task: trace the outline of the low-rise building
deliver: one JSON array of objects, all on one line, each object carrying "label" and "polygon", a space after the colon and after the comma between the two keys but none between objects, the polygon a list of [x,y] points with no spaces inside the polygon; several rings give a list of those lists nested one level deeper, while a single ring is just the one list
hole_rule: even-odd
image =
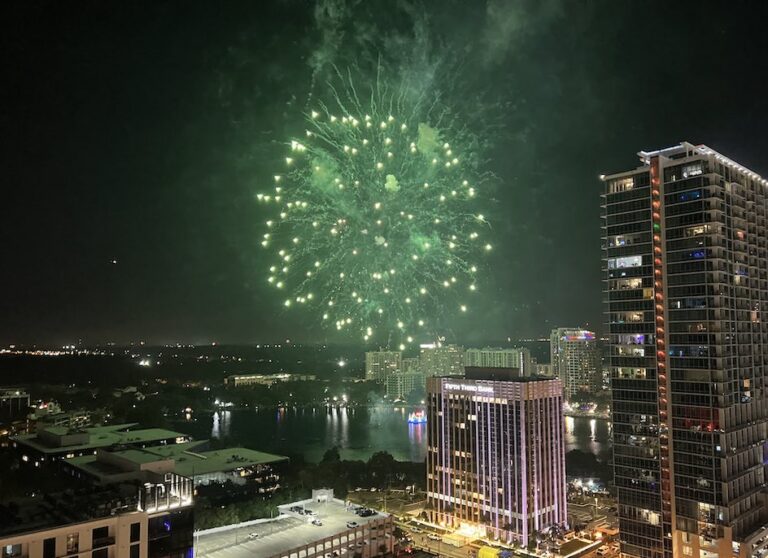
[{"label": "low-rise building", "polygon": [[392,555],[395,543],[393,517],[370,509],[364,515],[356,513],[357,507],[334,498],[332,490],[322,489],[313,491],[312,498],[280,506],[280,518],[273,521],[256,524],[249,527],[249,536],[238,539],[232,535],[237,526],[230,530],[215,529],[198,533],[196,553],[211,558],[255,557],[264,558],[322,558],[338,556],[369,558]]},{"label": "low-rise building", "polygon": [[47,427],[40,429],[37,433],[16,436],[11,440],[20,453],[22,461],[36,466],[40,466],[52,461],[96,453],[100,449],[113,449],[118,447],[135,448],[183,443],[191,440],[186,434],[160,428],[136,429],[137,423],[122,424],[75,429],[64,427]]},{"label": "low-rise building", "polygon": [[199,441],[178,444],[111,451],[99,449],[95,455],[86,455],[65,460],[63,464],[64,469],[74,476],[101,484],[105,484],[132,479],[143,480],[157,473],[174,473],[192,479],[195,485],[230,482],[237,484],[253,483],[258,485],[257,492],[267,494],[279,490],[282,468],[289,462],[288,457],[270,454],[240,447],[211,450],[203,449],[208,441]]},{"label": "low-rise building", "polygon": [[308,374],[295,374],[281,373],[279,374],[239,374],[227,376],[225,380],[226,385],[232,387],[241,387],[255,385],[271,386],[279,382],[302,381],[317,381],[316,375]]}]

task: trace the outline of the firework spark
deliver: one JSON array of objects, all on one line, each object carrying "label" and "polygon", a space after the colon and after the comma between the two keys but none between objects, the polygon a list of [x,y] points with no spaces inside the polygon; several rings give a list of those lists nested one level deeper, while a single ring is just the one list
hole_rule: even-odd
[{"label": "firework spark", "polygon": [[487,238],[489,223],[478,209],[487,175],[478,170],[475,136],[456,124],[450,113],[436,101],[407,103],[407,94],[392,95],[376,86],[364,103],[349,80],[341,93],[333,87],[333,110],[321,102],[306,114],[306,129],[303,137],[291,140],[283,172],[274,176],[274,189],[256,197],[271,208],[272,213],[260,244],[272,254],[266,280],[285,294],[283,301],[285,308],[304,307],[313,309],[327,327],[357,331],[365,341],[396,336],[403,346],[436,331],[442,319],[469,311],[467,298],[478,291],[476,280],[481,257],[493,249]]}]

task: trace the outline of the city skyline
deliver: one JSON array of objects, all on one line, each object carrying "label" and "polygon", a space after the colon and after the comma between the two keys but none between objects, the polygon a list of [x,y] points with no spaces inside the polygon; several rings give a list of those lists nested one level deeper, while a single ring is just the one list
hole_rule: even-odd
[{"label": "city skyline", "polygon": [[[250,343],[267,337],[307,343],[344,342],[351,340],[284,312],[267,287],[257,242],[264,215],[253,198],[271,180],[286,137],[304,133],[299,116],[337,69],[377,59],[407,71],[440,66],[433,78],[466,121],[486,133],[488,169],[499,178],[492,192],[493,256],[478,282],[479,293],[466,315],[458,314],[446,333],[468,347],[490,338],[539,336],[563,323],[601,332],[598,173],[626,167],[632,149],[674,144],[687,138],[708,145],[758,171],[763,170],[764,137],[745,138],[742,131],[766,119],[766,108],[750,88],[733,88],[723,79],[690,96],[691,59],[704,59],[721,74],[755,75],[755,59],[743,56],[740,37],[748,35],[757,51],[765,47],[755,7],[713,5],[698,12],[663,4],[665,17],[652,21],[645,16],[652,6],[617,6],[604,1],[583,10],[559,1],[527,7],[490,1],[484,7],[422,5],[388,11],[321,1],[316,12],[297,2],[235,7],[226,14],[201,6],[172,13],[153,4],[112,7],[14,4],[2,7],[9,28],[7,76],[14,86],[3,91],[11,148],[5,151],[7,192],[0,234],[9,239],[3,263],[0,345],[126,344],[131,340],[164,343]],[[663,71],[658,80],[640,80],[637,60],[659,60]],[[663,119],[646,118],[674,106]],[[621,25],[632,25],[634,33],[619,33]]]}]

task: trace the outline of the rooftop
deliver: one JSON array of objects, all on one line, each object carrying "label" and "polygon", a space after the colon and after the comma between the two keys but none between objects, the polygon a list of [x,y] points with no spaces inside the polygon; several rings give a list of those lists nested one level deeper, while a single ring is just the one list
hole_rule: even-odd
[{"label": "rooftop", "polygon": [[139,484],[119,484],[97,489],[91,488],[66,491],[59,493],[3,502],[0,506],[0,538],[22,532],[30,532],[73,523],[79,523],[112,515],[116,512],[129,513],[137,511],[139,507]]},{"label": "rooftop", "polygon": [[[385,519],[388,515],[379,513],[369,517],[360,517],[336,499],[324,503],[300,502],[280,506],[281,512],[291,516],[239,529],[225,530],[213,533],[201,533],[198,537],[196,553],[206,555],[210,558],[233,558],[270,557],[298,547],[348,531],[347,522],[356,522],[360,527],[372,521]],[[297,505],[314,512],[323,524],[318,526],[310,524],[311,516],[302,516],[289,511],[290,507]],[[251,533],[259,534],[256,538],[248,538]],[[359,540],[364,540],[362,532]],[[372,544],[372,540],[363,544]],[[239,541],[233,545],[232,540]]]},{"label": "rooftop", "polygon": [[79,429],[73,429],[61,426],[48,427],[35,434],[21,435],[14,439],[19,443],[32,448],[42,453],[51,454],[69,451],[104,448],[113,446],[139,444],[170,439],[188,438],[186,434],[159,428],[154,428],[131,430],[138,423],[128,423],[115,425],[90,427]]},{"label": "rooftop", "polygon": [[126,474],[140,470],[142,465],[164,461],[173,461],[173,471],[179,475],[190,477],[213,473],[234,471],[240,468],[280,462],[288,460],[285,456],[276,455],[239,447],[207,451],[194,451],[199,447],[207,443],[207,440],[144,448],[134,448],[67,459],[67,463],[89,474],[104,480],[109,476]]}]

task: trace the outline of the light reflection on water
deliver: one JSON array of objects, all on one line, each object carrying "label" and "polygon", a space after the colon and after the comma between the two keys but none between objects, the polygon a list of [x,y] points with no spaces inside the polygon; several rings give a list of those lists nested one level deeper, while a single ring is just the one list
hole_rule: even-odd
[{"label": "light reflection on water", "polygon": [[600,419],[584,417],[565,417],[566,438],[566,452],[575,449],[594,454],[599,456],[610,450],[611,423],[604,419]]},{"label": "light reflection on water", "polygon": [[[263,451],[290,455],[303,454],[309,461],[319,461],[327,449],[338,445],[343,459],[357,459],[366,460],[376,451],[388,451],[398,460],[423,461],[426,454],[427,424],[411,424],[407,422],[408,414],[420,407],[377,407],[364,408],[296,408],[252,410],[219,411],[213,415],[209,432],[201,432],[196,436],[229,437],[232,443]],[[573,449],[599,454],[609,449],[610,426],[606,420],[566,417],[566,451]]]}]

